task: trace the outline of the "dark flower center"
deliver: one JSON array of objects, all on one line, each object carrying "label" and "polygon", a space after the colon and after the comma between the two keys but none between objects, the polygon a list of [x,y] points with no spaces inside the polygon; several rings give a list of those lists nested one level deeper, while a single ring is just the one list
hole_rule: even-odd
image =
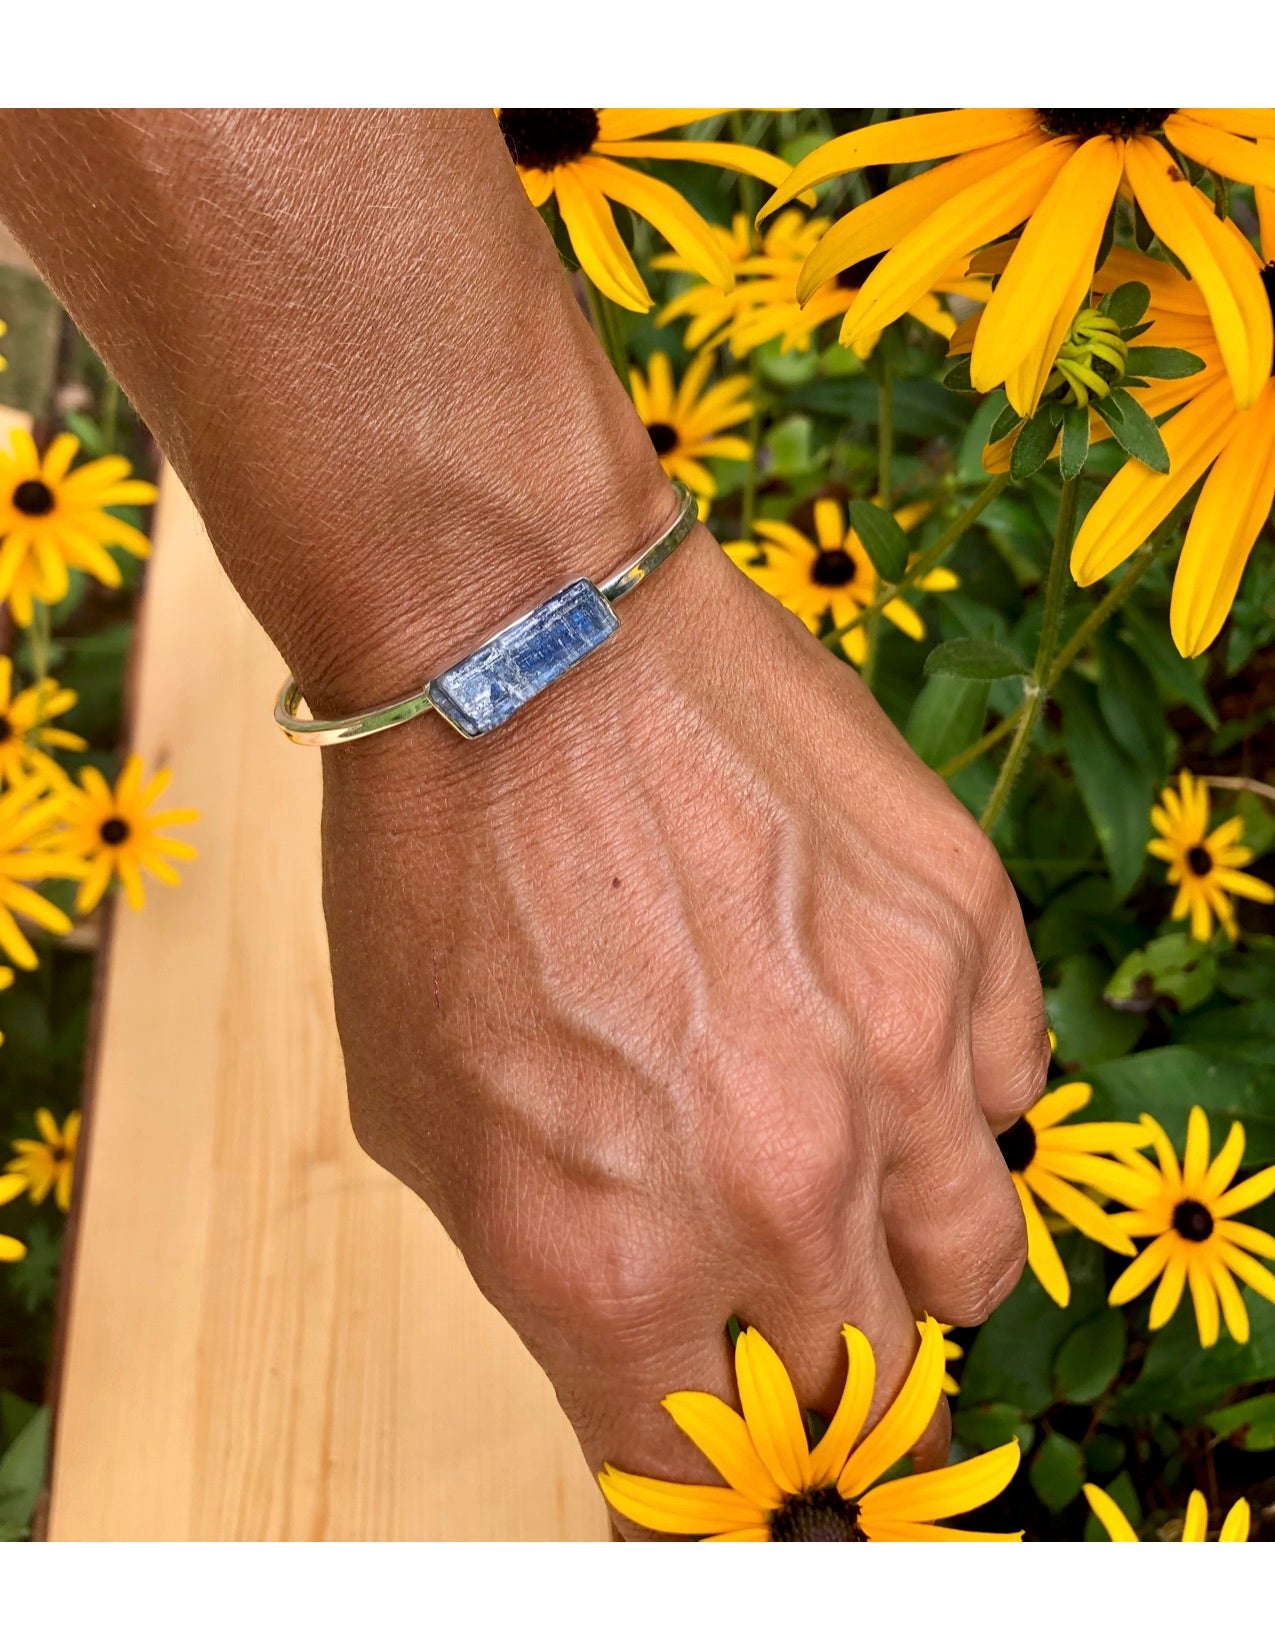
[{"label": "dark flower center", "polygon": [[123,843],[130,835],[130,826],[124,819],[114,816],[106,819],[99,825],[99,835],[101,840],[108,845],[117,846]]},{"label": "dark flower center", "polygon": [[1209,1210],[1199,1200],[1185,1199],[1176,1205],[1173,1214],[1172,1223],[1176,1232],[1187,1240],[1198,1243],[1203,1242],[1210,1237],[1214,1229],[1214,1220]]},{"label": "dark flower center", "polygon": [[53,511],[56,502],[53,492],[43,481],[35,479],[27,479],[18,484],[12,495],[12,504],[19,512],[28,516],[39,517],[47,515]]},{"label": "dark flower center", "polygon": [[1051,136],[1071,136],[1085,139],[1104,134],[1126,138],[1157,133],[1165,121],[1176,110],[1170,109],[1042,109],[1037,110],[1044,131]]},{"label": "dark flower center", "polygon": [[833,1486],[824,1486],[788,1499],[770,1518],[771,1540],[775,1542],[826,1542],[867,1541],[867,1537],[859,1526],[859,1507],[857,1503],[845,1501]]},{"label": "dark flower center", "polygon": [[1191,871],[1198,877],[1204,877],[1209,874],[1213,866],[1212,856],[1208,848],[1201,844],[1197,844],[1190,849],[1186,856],[1186,862]]},{"label": "dark flower center", "polygon": [[547,170],[576,161],[589,151],[600,133],[596,109],[501,109],[499,125],[514,163],[523,167]]},{"label": "dark flower center", "polygon": [[839,272],[835,279],[837,287],[854,290],[859,289],[882,260],[885,254],[879,253],[860,260]]},{"label": "dark flower center", "polygon": [[13,726],[9,718],[4,715],[0,715],[0,744],[3,744],[13,737],[14,731]]},{"label": "dark flower center", "polygon": [[997,1137],[997,1142],[1006,1165],[1011,1173],[1021,1173],[1028,1168],[1036,1155],[1037,1141],[1034,1129],[1025,1117],[1020,1117],[1006,1130]]},{"label": "dark flower center", "polygon": [[59,1165],[66,1161],[68,1155],[64,1146],[59,1144],[50,1149],[50,1156],[51,1160],[55,1165]]},{"label": "dark flower center", "polygon": [[822,550],[817,556],[811,571],[812,581],[818,585],[831,588],[842,588],[852,583],[856,576],[857,566],[855,559],[846,549]]},{"label": "dark flower center", "polygon": [[674,427],[663,421],[647,425],[648,434],[657,455],[664,456],[673,451],[678,446],[678,434]]}]

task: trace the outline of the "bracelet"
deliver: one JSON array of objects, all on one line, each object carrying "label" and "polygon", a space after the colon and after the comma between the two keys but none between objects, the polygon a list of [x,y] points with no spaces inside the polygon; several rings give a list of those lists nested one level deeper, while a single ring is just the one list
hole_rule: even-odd
[{"label": "bracelet", "polygon": [[671,526],[642,553],[598,584],[576,577],[493,633],[474,650],[439,672],[416,693],[344,718],[312,719],[296,715],[303,701],[300,688],[290,675],[277,697],[273,717],[288,738],[299,744],[325,746],[349,742],[382,732],[434,709],[463,737],[472,739],[494,730],[614,634],[619,622],[613,604],[641,584],[688,536],[697,519],[696,500],[681,482],[672,482],[679,510]]}]

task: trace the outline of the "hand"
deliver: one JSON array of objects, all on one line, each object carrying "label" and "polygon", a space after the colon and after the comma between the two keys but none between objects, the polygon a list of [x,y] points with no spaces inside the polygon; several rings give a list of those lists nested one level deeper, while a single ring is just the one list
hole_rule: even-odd
[{"label": "hand", "polygon": [[[694,1387],[734,1397],[724,1325],[731,1312],[760,1326],[790,1366],[804,1404],[831,1410],[840,1382],[838,1325],[848,1319],[869,1334],[879,1359],[878,1409],[889,1399],[910,1360],[920,1308],[955,1323],[978,1323],[1010,1290],[1024,1261],[1022,1215],[993,1136],[1040,1094],[1048,1060],[1039,984],[1010,882],[975,822],[907,748],[857,678],[733,568],[702,529],[624,609],[619,637],[495,736],[467,746],[434,719],[326,755],[325,896],[353,1122],[364,1148],[432,1204],[478,1280],[549,1374],[590,1461],[671,1477],[703,1477],[705,1465],[657,1405],[665,1392]],[[946,1454],[946,1416],[936,1417],[921,1457]]]}]

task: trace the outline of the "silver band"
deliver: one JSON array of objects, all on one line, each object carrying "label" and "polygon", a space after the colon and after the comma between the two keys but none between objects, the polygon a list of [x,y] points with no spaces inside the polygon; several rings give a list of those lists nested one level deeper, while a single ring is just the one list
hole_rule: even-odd
[{"label": "silver band", "polygon": [[492,730],[609,638],[619,624],[611,605],[638,587],[688,536],[698,517],[695,499],[682,482],[671,482],[679,509],[670,527],[638,556],[596,585],[585,579],[572,579],[546,599],[500,628],[465,657],[436,674],[421,689],[398,700],[343,718],[313,719],[296,715],[303,702],[300,688],[290,675],[281,689],[274,707],[274,720],[291,741],[305,745],[328,746],[365,738],[435,709],[462,735],[471,739]]}]

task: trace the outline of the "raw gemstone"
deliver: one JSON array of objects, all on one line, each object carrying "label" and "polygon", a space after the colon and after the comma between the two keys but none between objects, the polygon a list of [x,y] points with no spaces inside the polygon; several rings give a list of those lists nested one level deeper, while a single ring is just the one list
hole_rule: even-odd
[{"label": "raw gemstone", "polygon": [[565,674],[616,631],[619,621],[613,609],[589,580],[579,579],[562,588],[530,612],[513,621],[466,658],[442,672],[430,683],[429,692],[434,707],[462,734],[471,739],[501,726],[515,711]]}]

